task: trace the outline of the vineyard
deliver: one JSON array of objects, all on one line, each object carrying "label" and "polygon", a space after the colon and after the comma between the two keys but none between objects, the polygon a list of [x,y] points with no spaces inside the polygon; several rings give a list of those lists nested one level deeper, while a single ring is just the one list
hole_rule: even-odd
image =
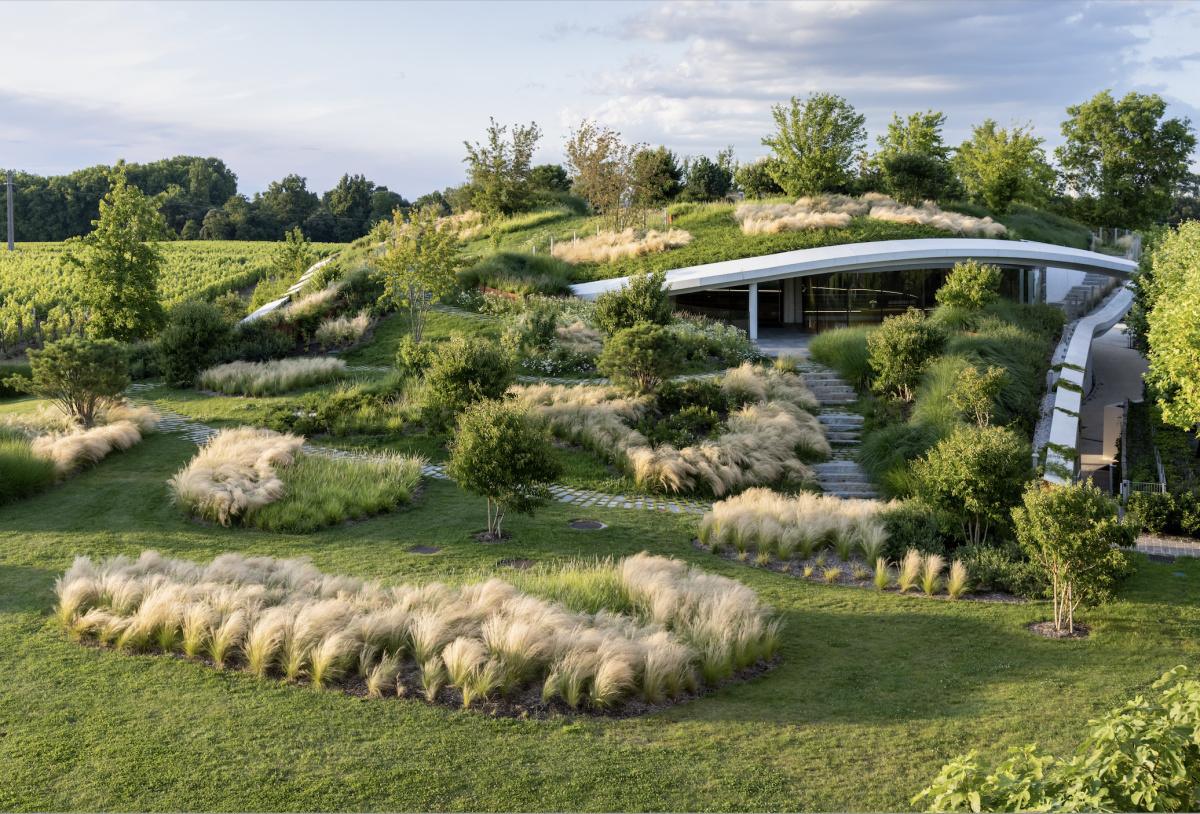
[{"label": "vineyard", "polygon": [[[17,346],[56,338],[71,332],[83,319],[77,295],[77,272],[64,261],[64,243],[19,243],[15,252],[0,251],[0,355]],[[243,289],[268,276],[277,243],[240,241],[187,241],[160,244],[165,261],[160,282],[161,299],[166,307],[190,299],[211,299],[227,291]],[[312,244],[313,251],[322,258],[341,248],[341,244]]]}]

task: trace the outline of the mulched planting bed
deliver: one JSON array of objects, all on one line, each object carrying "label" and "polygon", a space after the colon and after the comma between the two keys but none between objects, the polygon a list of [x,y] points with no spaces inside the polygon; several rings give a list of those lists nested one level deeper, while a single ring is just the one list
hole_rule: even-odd
[{"label": "mulched planting bed", "polygon": [[1074,631],[1070,633],[1063,631],[1055,631],[1053,621],[1044,621],[1030,624],[1026,626],[1029,631],[1034,634],[1045,638],[1054,639],[1080,639],[1087,638],[1090,633],[1090,627],[1077,623],[1074,626]]},{"label": "mulched planting bed", "polygon": [[568,522],[569,527],[576,530],[601,530],[607,528],[606,524],[598,520],[592,519],[573,519]]}]

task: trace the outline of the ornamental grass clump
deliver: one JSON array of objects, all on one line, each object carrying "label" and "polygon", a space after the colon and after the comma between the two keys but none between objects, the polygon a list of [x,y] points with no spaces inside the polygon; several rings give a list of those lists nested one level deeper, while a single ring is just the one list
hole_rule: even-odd
[{"label": "ornamental grass clump", "polygon": [[371,321],[369,312],[362,311],[352,317],[342,316],[329,318],[321,322],[314,335],[315,341],[323,348],[347,347],[359,341],[370,327]]},{"label": "ornamental grass clump", "polygon": [[900,563],[896,578],[897,589],[902,593],[906,593],[916,585],[921,573],[924,560],[922,554],[915,549],[909,549]]},{"label": "ornamental grass clump", "polygon": [[624,258],[656,253],[687,245],[691,242],[692,236],[689,232],[678,229],[663,231],[652,230],[642,233],[627,229],[620,232],[601,232],[594,235],[569,241],[561,241],[555,244],[552,250],[552,256],[571,264],[586,263],[608,263]]},{"label": "ornamental grass clump", "polygon": [[281,498],[286,489],[276,469],[291,465],[304,441],[302,437],[268,430],[244,427],[223,430],[206,443],[189,463],[169,481],[178,502],[191,514],[229,526],[237,517]]},{"label": "ornamental grass clump", "polygon": [[920,584],[923,592],[928,596],[932,596],[940,590],[942,582],[942,572],[945,566],[945,560],[940,554],[926,554],[922,561],[920,571]]},{"label": "ornamental grass clump", "polygon": [[53,462],[57,476],[62,477],[85,465],[98,462],[112,452],[127,450],[142,440],[142,434],[137,424],[127,419],[65,433],[55,433],[39,436],[32,441],[31,448],[34,455]]},{"label": "ornamental grass clump", "polygon": [[[566,590],[566,603],[548,599],[495,578],[454,587],[439,583],[391,586],[322,573],[305,561],[225,554],[206,564],[169,559],[149,550],[136,559],[120,556],[98,562],[80,556],[56,584],[58,620],[76,637],[133,652],[162,652],[207,659],[219,669],[243,669],[258,675],[330,689],[361,678],[370,697],[423,694],[429,702],[454,698],[465,707],[508,698],[541,698],[575,708],[612,709],[638,696],[651,704],[671,701],[775,657],[780,623],[751,589],[733,580],[699,571],[675,560],[641,554],[619,560],[570,565],[562,573],[588,574],[617,595],[612,606],[589,612],[574,606],[585,595]],[[554,570],[523,577],[534,590],[554,584]]]},{"label": "ornamental grass clump", "polygon": [[346,362],[340,359],[326,357],[322,358],[294,358],[260,362],[235,361],[210,368],[197,375],[197,388],[230,395],[255,396],[269,396],[336,380],[347,376]]}]

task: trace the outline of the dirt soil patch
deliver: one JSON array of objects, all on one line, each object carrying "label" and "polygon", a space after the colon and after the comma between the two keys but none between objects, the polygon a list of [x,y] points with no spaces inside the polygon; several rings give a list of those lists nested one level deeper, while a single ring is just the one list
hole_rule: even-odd
[{"label": "dirt soil patch", "polygon": [[1036,635],[1052,639],[1080,639],[1087,638],[1090,633],[1090,629],[1085,625],[1075,623],[1073,632],[1061,631],[1055,631],[1053,621],[1044,621],[1031,624],[1027,626],[1028,630]]}]

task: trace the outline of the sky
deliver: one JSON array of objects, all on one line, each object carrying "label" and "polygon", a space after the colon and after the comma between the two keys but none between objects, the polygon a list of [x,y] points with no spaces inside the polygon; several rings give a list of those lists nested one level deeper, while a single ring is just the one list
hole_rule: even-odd
[{"label": "sky", "polygon": [[7,3],[0,61],[0,165],[48,176],[118,159],[141,162],[180,154],[218,156],[238,174],[240,191],[251,194],[289,173],[299,173],[317,192],[330,188],[343,173],[359,173],[410,198],[464,180],[463,141],[482,139],[490,115],[502,123],[537,121],[544,133],[535,161],[561,162],[564,137],[586,116],[615,128],[629,141],[666,145],[682,155],[712,154],[729,144],[742,162],[765,154],[760,138],[771,130],[771,105],[818,90],[842,94],[866,116],[872,142],[893,114],[933,108],[947,113],[946,141],[957,145],[985,118],[1032,125],[1052,148],[1067,107],[1105,89],[1160,93],[1169,103],[1169,115],[1190,117],[1200,130],[1200,2],[942,2],[935,0],[897,2],[499,2]]}]

